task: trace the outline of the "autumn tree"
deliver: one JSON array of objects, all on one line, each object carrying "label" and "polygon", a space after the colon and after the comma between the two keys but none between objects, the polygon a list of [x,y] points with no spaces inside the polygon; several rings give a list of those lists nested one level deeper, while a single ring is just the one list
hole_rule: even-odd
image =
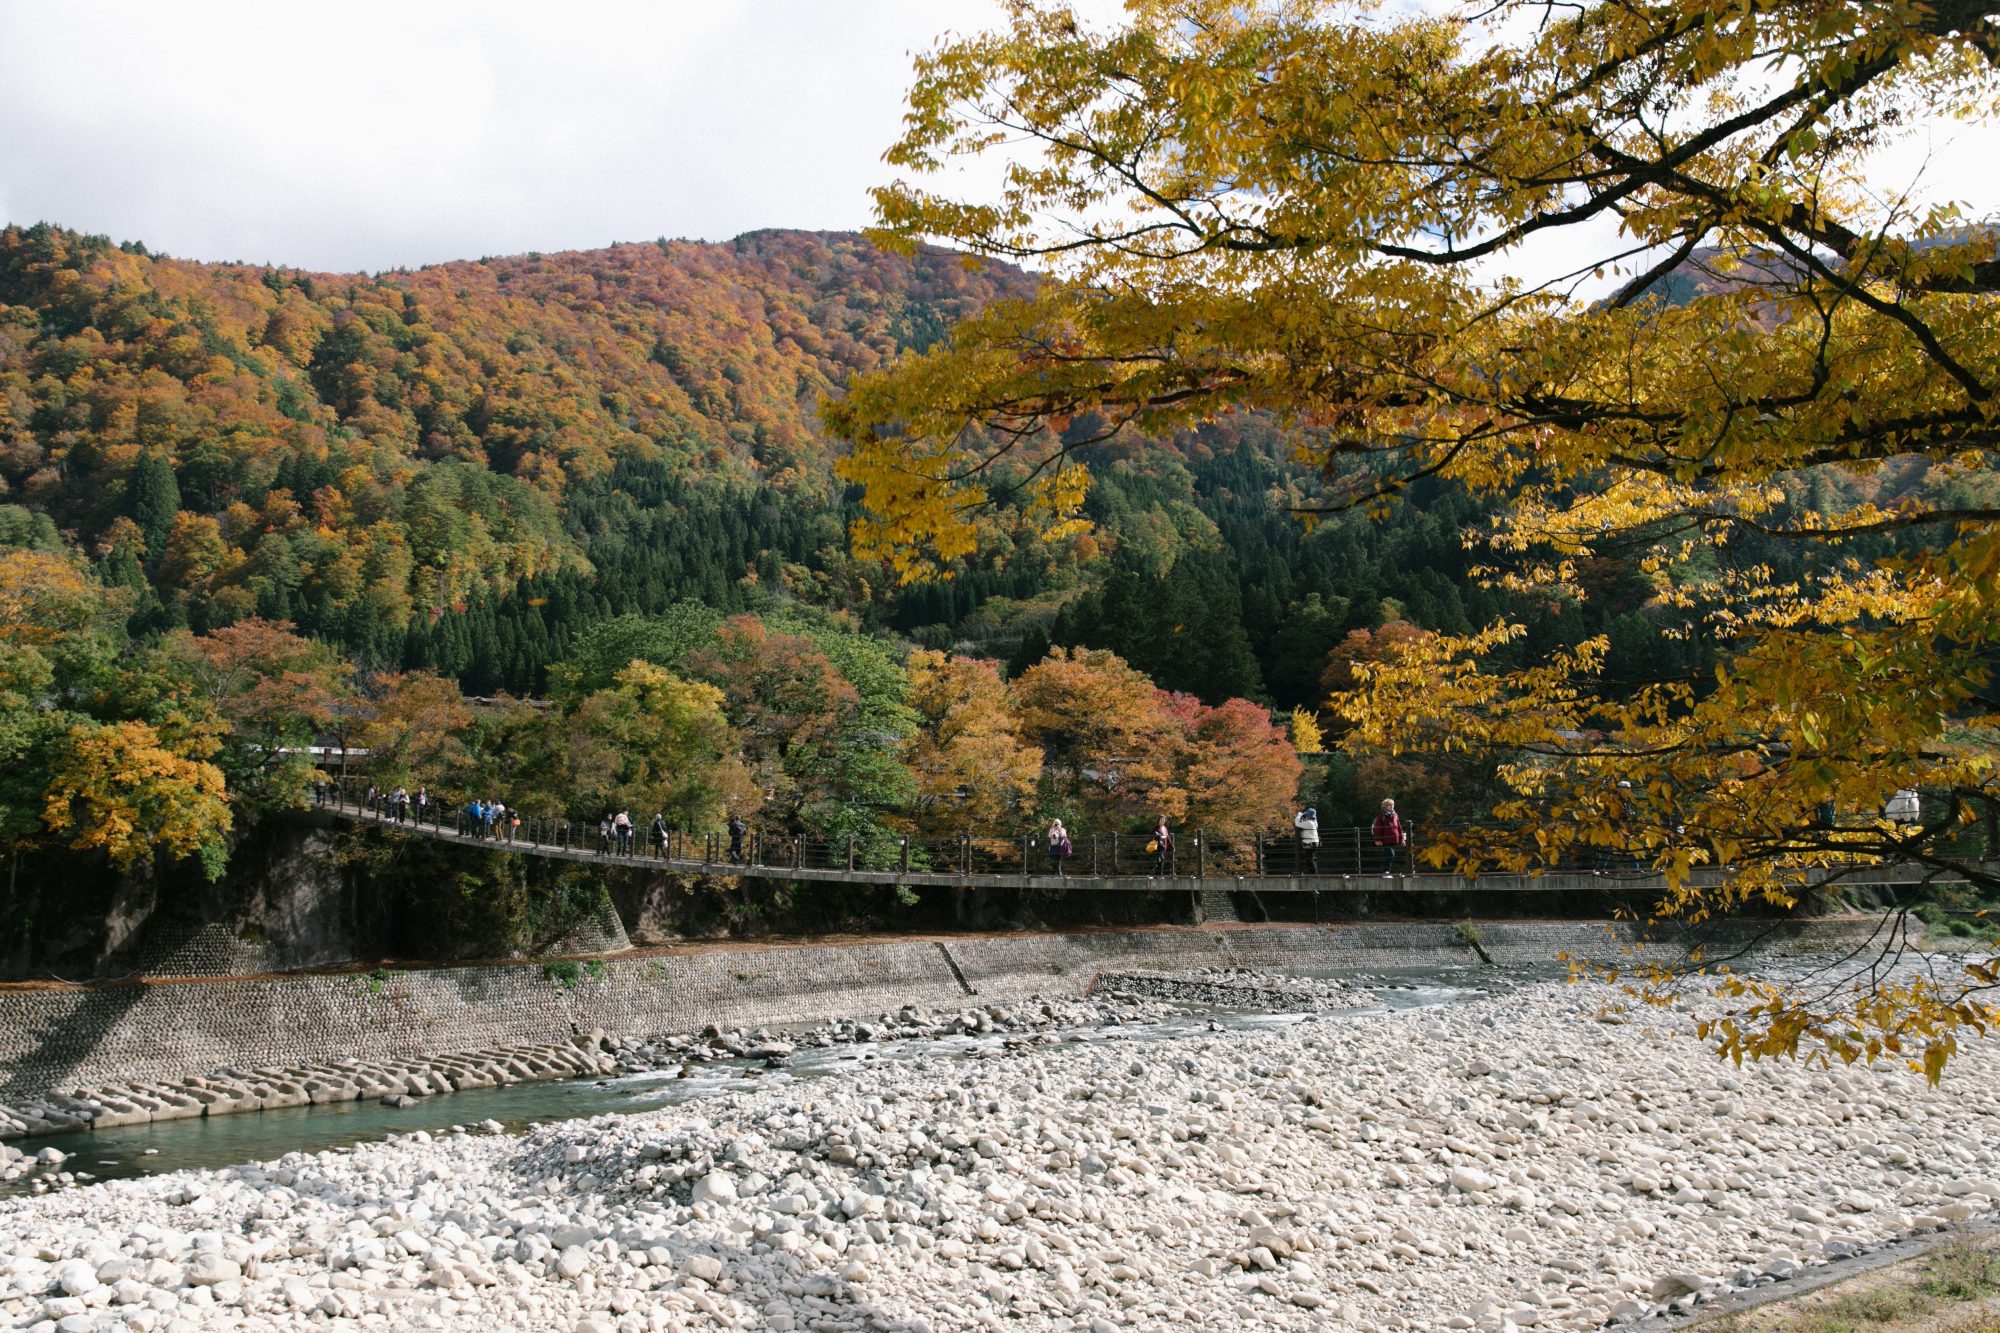
[{"label": "autumn tree", "polygon": [[79,559],[55,552],[17,548],[0,550],[0,845],[11,853],[35,844],[45,831],[42,818],[51,758],[64,742],[73,717],[62,707],[80,662],[107,655],[110,611],[105,591],[88,576]]},{"label": "autumn tree", "polygon": [[52,767],[44,803],[43,822],[74,851],[101,852],[121,871],[130,871],[158,854],[199,861],[210,878],[221,875],[232,821],[222,772],[216,766],[187,758],[166,747],[152,727],[137,721],[100,725],[79,722],[70,729]]},{"label": "autumn tree", "polygon": [[13,651],[48,651],[103,624],[106,608],[105,592],[88,577],[78,560],[60,553],[23,548],[0,549],[0,644]]},{"label": "autumn tree", "polygon": [[755,810],[755,788],[738,755],[720,689],[706,683],[686,680],[650,663],[636,661],[617,674],[612,685],[583,699],[564,722],[572,742],[569,799],[589,810],[627,809],[641,826],[655,813],[662,813],[678,827],[704,828],[718,823],[726,809]]},{"label": "autumn tree", "polygon": [[359,707],[365,719],[353,734],[354,746],[367,752],[370,772],[376,784],[385,787],[443,784],[460,775],[471,756],[465,738],[475,719],[456,681],[425,672],[391,672],[373,680],[367,701]]},{"label": "autumn tree", "polygon": [[707,647],[686,656],[685,673],[721,688],[727,712],[762,791],[766,818],[795,830],[809,829],[834,837],[856,836],[876,855],[886,844],[887,829],[879,814],[904,807],[913,793],[911,776],[901,757],[902,744],[915,722],[904,700],[908,679],[882,647],[854,632],[820,625],[769,623],[752,616],[736,616],[723,624]]},{"label": "autumn tree", "polygon": [[768,812],[793,821],[816,794],[807,776],[852,724],[860,697],[819,647],[804,635],[772,631],[754,616],[736,616],[721,626],[709,647],[689,655],[686,668],[690,676],[716,686],[765,794]]},{"label": "autumn tree", "polygon": [[[1600,554],[1637,560],[1667,632],[1715,641],[1713,675],[1607,690],[1604,639],[1522,661],[1516,622],[1412,641],[1336,701],[1350,738],[1384,748],[1487,753],[1518,790],[1495,811],[1524,832],[1458,847],[1459,866],[1509,868],[1612,836],[1669,876],[1661,913],[1697,921],[1757,899],[1784,906],[1858,856],[1995,885],[1993,869],[1959,859],[1953,837],[2000,796],[1991,679],[2000,630],[2000,514],[1992,468],[2000,401],[2000,266],[1993,228],[1914,202],[1878,152],[1935,119],[1985,113],[2000,88],[2000,32],[1994,4],[1855,6],[1800,0],[1729,9],[1676,0],[1559,9],[1513,0],[1463,13],[1393,17],[1305,1],[1136,0],[1121,25],[1099,29],[1060,3],[1021,3],[996,32],[951,40],[920,61],[905,131],[887,159],[909,176],[876,193],[887,240],[930,238],[1046,266],[1050,281],[959,326],[949,341],[855,384],[827,419],[853,446],[842,470],[867,490],[855,543],[916,578],[970,550],[972,514],[1023,475],[1050,525],[1072,520],[1087,484],[1073,454],[1091,441],[1258,410],[1277,417],[1327,482],[1312,511],[1381,506],[1420,478],[1442,478],[1499,504],[1483,545],[1494,584],[1578,599]],[[1959,1026],[1987,1023],[1991,974],[1748,1000],[1720,1040],[1727,1053],[1917,1054],[1935,1075]],[[1010,153],[991,198],[959,199],[928,183],[973,157]],[[1932,795],[1918,826],[1883,819],[1884,796],[1913,785]],[[1792,577],[1743,550],[1804,552]]]},{"label": "autumn tree", "polygon": [[1321,677],[1322,690],[1328,694],[1341,694],[1353,690],[1366,673],[1368,666],[1398,659],[1404,646],[1424,636],[1417,627],[1404,620],[1390,620],[1373,629],[1361,628],[1349,631],[1329,652]]},{"label": "autumn tree", "polygon": [[1296,753],[1302,756],[1322,754],[1324,745],[1324,728],[1317,713],[1295,706],[1288,716],[1288,735]]},{"label": "autumn tree", "polygon": [[1180,730],[1175,765],[1176,786],[1185,794],[1183,824],[1222,837],[1240,837],[1289,825],[1304,766],[1284,729],[1275,724],[1266,708],[1239,698],[1211,707],[1186,695],[1173,695],[1166,701],[1166,712]]},{"label": "autumn tree", "polygon": [[218,754],[232,797],[255,808],[274,809],[303,804],[313,761],[308,751],[350,696],[350,668],[326,646],[298,635],[289,623],[251,618],[201,636],[179,632],[169,649],[185,666],[190,694],[228,723],[231,739]]},{"label": "autumn tree", "polygon": [[1041,750],[1024,739],[996,663],[981,659],[953,658],[933,650],[915,652],[909,661],[910,703],[921,720],[904,753],[915,775],[919,817],[932,827],[987,831],[1015,823],[1032,810],[1043,759]]},{"label": "autumn tree", "polygon": [[1013,681],[1010,693],[1023,738],[1043,750],[1050,792],[1043,804],[1064,813],[1117,825],[1142,821],[1163,814],[1177,823],[1186,812],[1186,792],[1175,783],[1176,730],[1161,707],[1165,695],[1146,677],[1114,654],[1102,650],[1058,648]]},{"label": "autumn tree", "polygon": [[826,742],[858,705],[860,697],[819,647],[803,635],[771,631],[755,616],[731,617],[715,634],[710,646],[687,656],[689,674],[721,689],[731,720],[744,734],[745,744],[753,756],[775,762],[780,769],[793,750]]},{"label": "autumn tree", "polygon": [[102,854],[121,872],[160,858],[197,860],[211,878],[222,871],[231,823],[221,771],[209,761],[220,726],[198,709],[192,713],[175,697],[181,686],[174,664],[159,654],[130,648],[118,630],[123,609],[118,598],[91,578],[79,559],[47,550],[0,549],[0,851],[14,855],[58,844],[70,850]]}]

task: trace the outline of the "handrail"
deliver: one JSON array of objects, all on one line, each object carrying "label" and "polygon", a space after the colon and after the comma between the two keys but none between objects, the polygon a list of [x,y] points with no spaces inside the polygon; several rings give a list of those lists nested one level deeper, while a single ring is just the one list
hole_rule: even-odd
[{"label": "handrail", "polygon": [[[1376,843],[1371,826],[1319,830],[1318,845],[1309,845],[1297,828],[1214,838],[1199,829],[1180,836],[1164,853],[1152,844],[1150,832],[1071,833],[1070,855],[1053,856],[1042,834],[854,837],[747,827],[739,840],[719,831],[653,830],[649,820],[607,837],[600,823],[515,815],[496,820],[476,819],[472,808],[430,800],[399,805],[379,790],[371,800],[364,784],[350,780],[315,785],[316,807],[431,837],[535,854],[749,876],[774,870],[878,876],[886,874],[1043,880],[1247,879],[1317,881],[1457,879],[1451,871],[1422,868],[1418,863],[1427,839],[1477,833],[1482,825],[1460,824],[1428,829],[1404,822],[1405,842],[1395,847]],[[1526,873],[1578,875],[1604,881],[1658,881],[1657,869],[1618,849],[1592,847],[1540,862]]]}]

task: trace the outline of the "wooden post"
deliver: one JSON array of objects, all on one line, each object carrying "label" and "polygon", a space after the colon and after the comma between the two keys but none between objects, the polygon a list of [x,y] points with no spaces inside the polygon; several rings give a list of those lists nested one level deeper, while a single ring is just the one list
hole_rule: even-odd
[{"label": "wooden post", "polygon": [[1100,861],[1100,840],[1099,835],[1091,835],[1091,842],[1092,857],[1091,862],[1093,879],[1101,876]]},{"label": "wooden post", "polygon": [[1257,876],[1262,876],[1265,872],[1263,841],[1262,833],[1258,832],[1255,836],[1254,855],[1254,869]]},{"label": "wooden post", "polygon": [[1204,831],[1197,830],[1195,838],[1197,856],[1196,879],[1206,879],[1205,858],[1206,848]]},{"label": "wooden post", "polygon": [[903,872],[907,873],[909,869],[909,838],[905,836],[900,839],[900,867]]}]

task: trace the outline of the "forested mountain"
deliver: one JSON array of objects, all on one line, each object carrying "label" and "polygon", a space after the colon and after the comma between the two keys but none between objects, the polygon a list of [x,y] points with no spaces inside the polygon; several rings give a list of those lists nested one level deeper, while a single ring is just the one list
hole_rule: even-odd
[{"label": "forested mountain", "polygon": [[1378,622],[1384,597],[1423,624],[1464,621],[1452,506],[1391,533],[1356,526],[1334,541],[1306,538],[1283,508],[1296,476],[1269,425],[1249,420],[1148,450],[1105,448],[1092,535],[1061,550],[1003,539],[949,582],[902,590],[846,554],[844,504],[816,409],[848,376],[940,338],[958,317],[1033,280],[1001,264],[974,268],[944,251],[887,256],[853,236],[767,231],[721,244],[665,242],[464,262],[369,277],[174,260],[49,226],[0,230],[0,503],[49,519],[109,584],[132,590],[134,631],[211,630],[253,615],[291,622],[373,667],[434,667],[476,692],[538,693],[581,629],[610,615],[655,613],[687,598],[732,611],[796,598],[949,647],[963,636],[1026,665],[1050,640],[1117,648],[1174,687],[1216,702],[1233,695],[1310,702],[1326,650],[1345,630]]},{"label": "forested mountain", "polygon": [[1613,637],[1612,674],[1636,680],[1701,672],[1703,645],[1661,638],[1662,612],[1631,568],[1604,563],[1590,600],[1505,596],[1477,585],[1462,536],[1487,516],[1449,486],[1418,487],[1385,522],[1340,516],[1308,531],[1291,514],[1310,486],[1272,422],[1248,415],[1161,440],[1092,445],[1091,532],[1054,547],[994,529],[987,547],[950,581],[904,588],[847,553],[845,499],[816,413],[851,375],[943,337],[957,318],[1034,283],[1021,271],[932,249],[889,256],[854,235],[762,231],[717,244],[670,241],[469,261],[368,276],[181,261],[48,226],[0,229],[0,499],[15,526],[47,520],[133,600],[132,631],[211,630],[253,616],[292,622],[369,668],[422,667],[457,677],[470,693],[540,693],[583,629],[610,616],[657,613],[688,599],[728,612],[801,601],[937,648],[963,647],[1027,667],[1053,643],[1111,648],[1162,683],[1215,703],[1239,694],[1286,708],[1317,703],[1329,650],[1390,620],[1457,632],[1505,615],[1529,624],[1524,656],[1601,631]]},{"label": "forested mountain", "polygon": [[0,500],[48,515],[117,582],[148,590],[143,621],[205,629],[255,614],[286,619],[375,661],[434,662],[523,688],[547,661],[525,624],[521,644],[482,643],[483,624],[454,627],[453,611],[546,602],[565,617],[662,605],[686,594],[733,605],[744,581],[797,582],[816,601],[866,600],[863,578],[844,562],[838,489],[815,415],[819,400],[850,374],[935,339],[962,313],[1028,281],[1009,269],[973,270],[943,251],[890,258],[855,237],[760,232],[718,246],[664,241],[584,253],[514,256],[367,277],[172,260],[47,226],[0,230]]}]

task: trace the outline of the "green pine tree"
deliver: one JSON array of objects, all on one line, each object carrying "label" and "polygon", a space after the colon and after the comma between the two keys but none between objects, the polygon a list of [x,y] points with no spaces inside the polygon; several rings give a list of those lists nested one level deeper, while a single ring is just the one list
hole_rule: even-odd
[{"label": "green pine tree", "polygon": [[181,495],[173,467],[164,454],[156,450],[149,450],[140,456],[128,488],[127,512],[145,536],[147,560],[157,560],[164,549],[181,505]]}]

